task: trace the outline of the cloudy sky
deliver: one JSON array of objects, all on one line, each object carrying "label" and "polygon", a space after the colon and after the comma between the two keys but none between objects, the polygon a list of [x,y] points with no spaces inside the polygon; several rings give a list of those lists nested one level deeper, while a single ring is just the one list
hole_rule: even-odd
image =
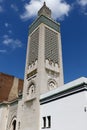
[{"label": "cloudy sky", "polygon": [[61,24],[61,31],[62,43],[63,57],[64,75],[65,83],[75,79],[83,76],[87,77],[87,0],[38,0],[0,0],[0,72],[4,72],[5,73],[10,74],[23,79],[24,75],[25,63],[26,52],[27,42],[28,33],[29,29],[28,28],[32,22],[33,22],[37,15],[37,11],[40,9],[43,4],[44,1],[45,1],[47,6],[52,10],[52,18],[53,18]]}]

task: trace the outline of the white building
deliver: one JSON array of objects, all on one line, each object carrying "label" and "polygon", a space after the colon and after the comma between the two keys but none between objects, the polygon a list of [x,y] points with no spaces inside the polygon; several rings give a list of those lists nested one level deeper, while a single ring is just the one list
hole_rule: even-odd
[{"label": "white building", "polygon": [[[8,94],[3,92],[5,89],[1,86],[0,90],[3,90],[0,94],[2,94],[2,96],[0,96],[1,100],[0,109],[0,130],[40,130],[44,129],[57,130],[57,129],[64,130],[78,130],[76,129],[82,130],[86,130],[87,128],[86,122],[87,120],[87,90],[86,83],[87,85],[87,80],[86,78],[82,78],[64,85],[63,76],[62,54],[61,39],[60,28],[60,24],[55,21],[51,18],[51,10],[47,7],[45,3],[44,3],[43,7],[38,11],[38,15],[37,19],[33,22],[29,29],[28,44],[27,48],[26,65],[25,70],[24,87],[22,84],[23,82],[19,84],[18,79],[14,78],[13,82],[9,83],[13,84],[10,88],[8,92]],[[7,97],[3,97],[4,94],[7,94]],[[22,90],[22,86],[23,86],[23,93],[21,94]],[[6,88],[9,88],[8,85]]]},{"label": "white building", "polygon": [[68,83],[61,87],[49,92],[45,94],[41,95],[40,100],[40,121],[41,125],[40,128],[43,129],[48,130],[48,127],[51,130],[59,130],[57,129],[64,130],[86,130],[87,128],[87,78],[82,77],[82,78],[76,80],[72,82]]}]

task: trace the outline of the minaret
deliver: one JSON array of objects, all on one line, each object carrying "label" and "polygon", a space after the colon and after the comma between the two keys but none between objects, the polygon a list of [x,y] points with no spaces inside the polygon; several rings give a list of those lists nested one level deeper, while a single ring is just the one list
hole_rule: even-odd
[{"label": "minaret", "polygon": [[41,129],[39,127],[39,117],[40,113],[39,106],[40,106],[39,101],[40,95],[47,92],[52,90],[63,85],[63,75],[62,58],[61,41],[60,28],[60,24],[54,21],[51,17],[51,10],[47,7],[45,1],[44,4],[40,10],[38,11],[38,15],[37,19],[33,22],[29,29],[28,44],[27,50],[26,65],[25,74],[24,87],[23,94],[24,108],[23,113],[24,113],[21,130],[37,130]]}]

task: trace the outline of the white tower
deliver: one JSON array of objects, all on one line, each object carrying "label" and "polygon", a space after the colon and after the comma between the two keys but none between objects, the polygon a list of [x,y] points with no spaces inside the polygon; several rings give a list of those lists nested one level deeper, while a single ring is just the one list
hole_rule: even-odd
[{"label": "white tower", "polygon": [[39,130],[39,117],[40,113],[39,108],[39,99],[40,95],[58,87],[63,85],[63,76],[62,57],[61,43],[60,28],[60,24],[54,21],[51,17],[51,10],[47,7],[45,3],[44,3],[43,7],[38,11],[38,16],[36,20],[34,21],[30,27],[29,32],[28,41],[27,54],[26,61],[25,78],[24,83],[23,98],[24,104],[23,113],[23,117],[21,130]]}]

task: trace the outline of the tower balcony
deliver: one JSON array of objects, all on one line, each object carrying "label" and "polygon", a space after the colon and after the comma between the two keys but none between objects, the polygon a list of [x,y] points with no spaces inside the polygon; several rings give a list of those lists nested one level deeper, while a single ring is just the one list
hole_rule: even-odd
[{"label": "tower balcony", "polygon": [[59,73],[59,65],[58,64],[51,61],[47,59],[46,58],[46,62],[45,65],[46,69],[53,71],[57,73]]},{"label": "tower balcony", "polygon": [[27,73],[31,73],[33,71],[37,69],[37,59],[36,61],[32,63],[32,64],[28,66],[28,70]]}]

